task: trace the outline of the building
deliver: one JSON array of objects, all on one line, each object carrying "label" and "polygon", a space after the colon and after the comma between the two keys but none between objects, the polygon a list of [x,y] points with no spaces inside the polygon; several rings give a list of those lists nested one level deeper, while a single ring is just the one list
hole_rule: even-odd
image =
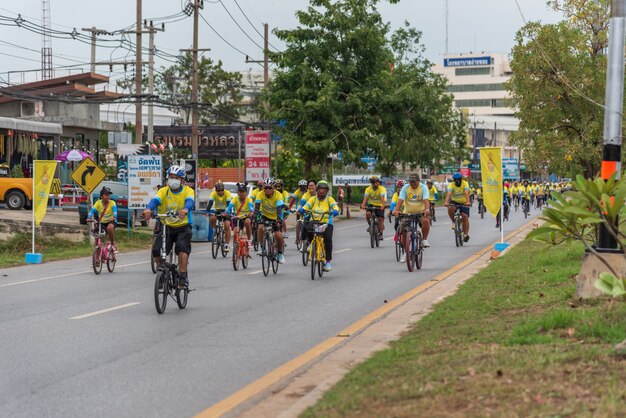
[{"label": "building", "polygon": [[438,64],[433,67],[433,71],[446,77],[448,81],[448,92],[454,96],[454,105],[462,111],[468,122],[469,136],[468,145],[471,149],[473,167],[479,163],[479,148],[486,146],[500,146],[504,148],[504,158],[521,159],[518,148],[510,146],[509,139],[511,133],[517,131],[520,123],[514,115],[515,111],[508,103],[509,94],[504,84],[511,78],[512,72],[507,56],[503,53],[471,53],[446,54],[442,64]]}]

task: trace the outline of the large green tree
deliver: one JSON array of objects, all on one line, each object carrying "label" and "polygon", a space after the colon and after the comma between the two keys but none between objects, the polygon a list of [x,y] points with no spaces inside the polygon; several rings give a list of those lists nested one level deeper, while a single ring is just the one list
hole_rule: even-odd
[{"label": "large green tree", "polygon": [[522,149],[527,166],[533,170],[546,169],[551,172],[566,176],[582,173],[589,178],[599,171],[603,131],[606,57],[602,54],[608,43],[609,1],[560,0],[548,2],[549,6],[563,13],[564,21],[554,24],[528,23],[518,31],[511,61],[513,75],[508,85],[520,124],[520,130],[512,135],[511,142]]}]

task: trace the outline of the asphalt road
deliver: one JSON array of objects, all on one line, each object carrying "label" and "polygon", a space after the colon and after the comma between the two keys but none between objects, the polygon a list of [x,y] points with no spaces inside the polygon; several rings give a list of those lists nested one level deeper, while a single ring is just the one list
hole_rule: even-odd
[{"label": "asphalt road", "polygon": [[[332,272],[313,282],[293,244],[293,232],[286,255],[287,264],[281,266],[278,275],[262,276],[260,258],[255,257],[246,271],[233,271],[230,259],[211,259],[208,244],[194,244],[190,267],[191,292],[187,309],[181,311],[171,299],[164,315],[156,314],[153,299],[154,276],[150,270],[147,252],[120,254],[115,272],[110,274],[104,269],[100,276],[94,276],[87,258],[0,270],[0,417],[191,417],[343,329],[382,305],[455,265],[499,238],[493,218],[487,215],[483,221],[473,213],[470,243],[456,249],[449,221],[439,208],[439,220],[431,230],[431,248],[426,251],[422,271],[409,273],[405,264],[396,263],[390,224],[382,248],[370,249],[363,217],[337,223],[335,229],[335,254]],[[522,212],[514,213],[506,226],[509,232],[525,224]]]}]

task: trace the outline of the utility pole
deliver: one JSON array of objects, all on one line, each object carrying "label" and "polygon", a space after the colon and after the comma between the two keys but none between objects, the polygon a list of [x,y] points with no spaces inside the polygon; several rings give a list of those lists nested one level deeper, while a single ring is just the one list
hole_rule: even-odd
[{"label": "utility pole", "polygon": [[193,40],[193,49],[192,53],[193,57],[192,84],[192,158],[197,160],[198,156],[199,143],[198,134],[198,55],[198,24],[200,0],[194,0],[194,17]]},{"label": "utility pole", "polygon": [[96,62],[96,35],[111,35],[108,31],[94,27],[89,28],[82,28],[81,30],[85,32],[91,32],[91,63],[90,72],[95,74],[96,68],[95,70]]},{"label": "utility pole", "polygon": [[135,144],[142,144],[142,106],[140,97],[142,93],[142,0],[136,0],[136,52],[135,75],[135,93],[136,97],[135,106]]},{"label": "utility pole", "polygon": [[[604,141],[602,159],[601,176],[606,182],[614,173],[619,180],[621,176],[621,156],[622,132],[624,73],[624,43],[626,16],[626,0],[611,0],[611,11],[606,86],[604,125],[603,137]],[[610,252],[618,249],[618,243],[603,224],[600,224],[598,246],[598,252],[603,250]],[[613,226],[614,232],[618,230],[617,224]]]},{"label": "utility pole", "polygon": [[[153,96],[153,89],[154,79],[153,75],[154,67],[154,55],[155,51],[154,42],[154,36],[156,32],[165,30],[164,24],[162,24],[161,28],[155,28],[151,20],[149,27],[145,21],[144,24],[145,28],[148,29],[149,37],[149,55],[148,78],[148,92],[149,96]],[[153,118],[154,120],[153,109],[154,111],[152,100],[149,101],[148,108],[148,125],[147,140],[152,142],[153,138]]]}]

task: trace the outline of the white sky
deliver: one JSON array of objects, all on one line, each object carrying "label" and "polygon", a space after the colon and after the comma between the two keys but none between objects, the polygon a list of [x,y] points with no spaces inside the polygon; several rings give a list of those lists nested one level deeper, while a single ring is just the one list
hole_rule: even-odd
[{"label": "white sky", "polygon": [[[524,23],[514,0],[449,0],[449,52],[487,51],[509,52],[514,42],[515,33]],[[254,59],[261,59],[262,51],[234,23],[224,9],[224,4],[252,40],[262,46],[262,38],[247,21],[237,6],[237,2],[257,29],[262,33],[262,22],[268,22],[271,28],[293,28],[297,23],[294,12],[309,5],[307,0],[214,0],[205,0],[204,16],[215,29],[233,45]],[[51,0],[52,29],[67,31],[93,26],[108,30],[117,30],[133,24],[135,20],[135,0]],[[445,49],[445,0],[403,0],[397,5],[381,4],[380,9],[384,19],[391,22],[393,28],[399,27],[406,20],[423,32],[423,42],[426,48],[426,57],[435,62],[440,62]],[[7,72],[40,68],[41,37],[24,29],[0,25],[0,82],[7,79]],[[208,55],[216,60],[221,59],[228,70],[244,70],[261,67],[245,63],[245,56],[234,50],[212,32],[205,22],[200,20],[200,48],[212,48]],[[156,48],[176,55],[179,49],[191,47],[193,24],[191,17],[178,22],[166,24],[166,32],[156,34]],[[62,40],[52,38],[53,65],[57,67],[90,62],[90,46],[73,40]],[[0,15],[15,17],[18,12],[25,18],[39,24],[41,19],[41,0],[0,0]],[[143,18],[168,16],[178,13],[186,0],[143,0]],[[526,19],[553,23],[560,17],[546,7],[546,0],[518,0]],[[97,60],[123,59],[134,60],[134,54],[122,49],[98,48]],[[115,67],[112,79],[124,76],[122,67]],[[284,46],[271,34],[270,42],[279,49]],[[98,67],[98,72],[109,75],[109,67]],[[69,74],[66,69],[55,72],[58,77]],[[169,64],[157,58],[157,67]],[[17,75],[11,75],[12,82],[18,82]],[[11,57],[3,54],[17,55],[22,58]],[[20,47],[7,45],[7,41]],[[147,36],[143,44],[147,48]]]}]

